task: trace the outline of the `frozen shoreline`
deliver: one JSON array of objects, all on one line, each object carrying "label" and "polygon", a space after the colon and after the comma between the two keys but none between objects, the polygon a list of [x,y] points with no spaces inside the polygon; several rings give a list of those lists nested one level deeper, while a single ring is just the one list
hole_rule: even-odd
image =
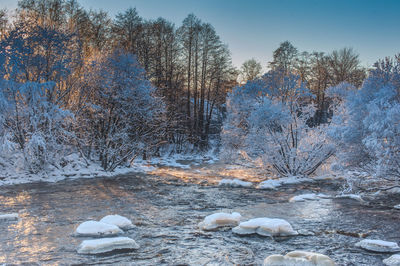
[{"label": "frozen shoreline", "polygon": [[104,171],[99,164],[91,162],[89,165],[84,165],[82,161],[77,156],[73,156],[71,163],[64,168],[58,169],[54,167],[49,167],[48,171],[43,171],[36,174],[23,170],[14,169],[10,167],[8,168],[0,168],[0,171],[7,174],[0,174],[0,186],[5,186],[23,184],[36,183],[40,182],[53,183],[65,180],[82,179],[86,179],[100,177],[109,177],[137,173],[147,173],[156,170],[156,166],[171,167],[183,169],[190,169],[192,165],[198,165],[202,162],[205,161],[210,164],[214,164],[218,160],[215,155],[209,154],[203,155],[184,155],[177,154],[170,156],[156,157],[146,160],[136,159],[132,165],[124,167],[117,167],[113,172]]}]

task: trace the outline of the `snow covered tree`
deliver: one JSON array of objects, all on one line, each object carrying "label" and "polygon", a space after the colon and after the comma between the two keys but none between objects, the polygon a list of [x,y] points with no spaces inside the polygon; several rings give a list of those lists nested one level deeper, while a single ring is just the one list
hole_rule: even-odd
[{"label": "snow covered tree", "polygon": [[150,150],[159,142],[162,129],[161,123],[164,112],[164,105],[161,99],[155,95],[155,89],[146,78],[144,71],[137,61],[134,55],[117,50],[93,63],[85,78],[88,91],[88,98],[83,116],[87,118],[83,121],[86,125],[83,136],[86,140],[86,145],[94,146],[102,166],[106,170],[112,171],[117,167],[138,155]]},{"label": "snow covered tree", "polygon": [[[5,81],[3,80],[1,84],[1,92],[3,100],[7,106],[7,110],[3,112],[3,122],[2,126],[5,138],[14,142],[20,151],[24,153],[25,165],[30,172],[37,172],[44,169],[49,163],[57,167],[59,160],[65,153],[66,145],[73,136],[69,130],[69,125],[73,117],[70,112],[62,109],[57,105],[48,100],[47,95],[48,92],[54,90],[55,84],[51,82],[42,83],[32,82],[19,83],[12,81]],[[8,137],[10,133],[12,138]]]},{"label": "snow covered tree", "polygon": [[329,89],[329,93],[330,97],[337,99],[335,107],[337,111],[332,120],[332,128],[331,135],[340,147],[341,161],[344,166],[354,166],[366,168],[374,170],[379,176],[395,176],[400,177],[400,119],[400,58],[398,55],[395,60],[387,58],[375,64],[375,68],[371,70],[368,77],[364,82],[361,90],[351,89],[348,85],[342,84]]},{"label": "snow covered tree", "polygon": [[272,167],[278,175],[285,176],[310,175],[334,153],[334,146],[330,144],[325,134],[326,130],[325,126],[311,127],[308,123],[315,113],[314,106],[306,103],[305,99],[309,98],[311,95],[297,75],[287,74],[282,70],[278,71],[271,71],[264,75],[261,79],[250,82],[241,87],[236,87],[228,97],[228,117],[224,124],[223,143],[226,149],[243,149],[252,158],[261,157],[265,165]]}]

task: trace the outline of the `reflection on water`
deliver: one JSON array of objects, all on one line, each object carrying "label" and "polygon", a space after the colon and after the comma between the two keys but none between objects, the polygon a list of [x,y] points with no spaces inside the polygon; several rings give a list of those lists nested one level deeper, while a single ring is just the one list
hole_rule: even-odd
[{"label": "reflection on water", "polygon": [[[310,192],[310,188],[295,186],[278,191],[237,188],[220,188],[216,186],[201,186],[191,183],[200,183],[205,178],[208,184],[215,184],[222,176],[241,177],[246,173],[232,169],[223,169],[201,168],[189,170],[163,168],[146,175],[136,175],[114,178],[102,178],[87,180],[66,181],[53,184],[31,184],[0,188],[0,212],[19,212],[20,218],[18,222],[0,222],[0,263],[55,264],[105,264],[164,265],[179,264],[204,265],[239,264],[260,264],[266,256],[276,253],[284,253],[296,249],[305,249],[324,253],[335,259],[339,265],[380,265],[382,259],[388,256],[362,252],[352,246],[360,239],[340,234],[331,234],[332,229],[340,229],[346,231],[369,232],[372,236],[399,241],[400,223],[394,222],[400,218],[400,213],[389,210],[367,208],[354,201],[325,199],[316,201],[289,203],[288,199],[294,195]],[[76,254],[76,248],[83,239],[71,236],[78,224],[89,219],[99,219],[108,214],[120,214],[131,218],[138,227],[123,234],[135,239],[141,247],[138,251],[108,254],[107,256],[89,256]],[[257,236],[238,237],[229,230],[223,230],[215,232],[203,232],[198,230],[197,225],[205,216],[218,211],[239,211],[244,218],[265,217],[285,218],[290,222],[296,230],[303,229],[315,232],[316,236],[301,236],[289,238],[274,239]],[[259,178],[259,174],[247,172],[254,180]],[[327,188],[325,193],[333,193]]]}]

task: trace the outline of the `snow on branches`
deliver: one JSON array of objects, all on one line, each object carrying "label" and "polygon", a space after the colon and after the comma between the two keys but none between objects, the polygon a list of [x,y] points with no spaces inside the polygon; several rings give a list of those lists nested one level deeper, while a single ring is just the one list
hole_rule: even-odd
[{"label": "snow on branches", "polygon": [[251,81],[241,87],[236,87],[228,97],[228,113],[223,132],[223,143],[225,151],[240,149],[244,150],[252,158],[260,157],[265,165],[271,166],[278,175],[285,176],[310,175],[334,153],[334,147],[329,141],[326,135],[326,125],[314,126],[311,122],[316,110],[313,105],[307,102],[312,95],[300,80],[298,76],[280,71],[270,71],[259,80]]}]

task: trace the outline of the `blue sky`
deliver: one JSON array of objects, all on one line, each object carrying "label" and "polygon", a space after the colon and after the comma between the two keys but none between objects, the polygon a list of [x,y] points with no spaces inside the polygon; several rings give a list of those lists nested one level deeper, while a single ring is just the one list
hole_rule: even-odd
[{"label": "blue sky", "polygon": [[[236,66],[240,66],[245,60],[253,57],[260,61],[264,67],[272,56],[272,51],[278,47],[280,42],[288,40],[301,51],[322,51],[327,52],[344,47],[353,47],[359,54],[363,65],[368,66],[372,65],[377,59],[393,55],[400,52],[400,0],[236,0],[77,0],[84,8],[101,9],[109,12],[111,16],[123,11],[129,7],[136,7],[141,16],[148,19],[163,17],[173,22],[178,26],[189,13],[193,13],[203,21],[211,23],[216,29],[222,40],[227,43],[231,51],[233,62]],[[5,7],[10,10],[16,7],[18,0],[0,0],[0,7]]]}]

